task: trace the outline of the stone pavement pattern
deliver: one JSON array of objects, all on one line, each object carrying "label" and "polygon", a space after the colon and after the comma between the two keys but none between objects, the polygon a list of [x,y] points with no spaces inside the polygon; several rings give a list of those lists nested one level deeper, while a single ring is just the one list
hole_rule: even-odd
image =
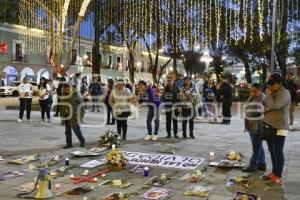
[{"label": "stone pavement pattern", "polygon": [[[195,124],[195,140],[169,139],[165,139],[166,134],[165,129],[165,118],[162,114],[159,139],[157,142],[143,141],[143,139],[146,134],[145,112],[141,112],[140,119],[132,119],[129,121],[128,140],[121,145],[122,150],[143,152],[148,153],[157,153],[158,150],[175,150],[176,155],[199,157],[208,158],[209,152],[213,151],[216,155],[216,159],[222,159],[227,151],[232,149],[241,152],[245,155],[244,162],[248,163],[251,152],[250,140],[248,135],[243,132],[243,119],[235,119],[230,127],[216,124],[198,123]],[[73,136],[75,148],[68,150],[62,150],[61,148],[64,144],[64,130],[60,123],[58,118],[53,118],[51,124],[44,123],[40,123],[40,116],[39,112],[33,112],[32,115],[33,122],[16,123],[17,115],[17,111],[0,109],[0,154],[6,159],[16,158],[34,153],[40,153],[42,161],[55,155],[66,155],[71,152],[76,150],[80,150],[77,138]],[[300,162],[299,157],[300,149],[298,148],[300,144],[300,125],[296,124],[297,129],[291,132],[286,141],[285,152],[285,159],[286,163],[284,171],[284,177],[285,183],[284,187],[274,186],[266,183],[260,179],[261,173],[255,173],[249,174],[252,181],[250,189],[240,189],[250,193],[259,194],[263,200],[280,200],[284,199],[293,200],[300,200]],[[179,178],[191,171],[168,168],[155,167],[151,174],[157,174],[166,173],[172,177],[172,181],[167,184],[163,187],[176,190],[167,199],[177,200],[190,199],[230,200],[237,189],[224,187],[228,177],[239,175],[247,175],[236,169],[232,170],[225,170],[212,167],[207,167],[207,159],[198,168],[205,171],[206,178],[198,184],[213,186],[214,188],[209,198],[187,197],[182,195],[190,184],[178,181]],[[134,194],[131,199],[141,199],[140,196],[150,188],[146,187],[142,184],[148,179],[139,175],[129,174],[128,171],[133,166],[128,166],[124,171],[109,173],[105,179],[125,179],[134,184],[126,190],[120,189],[113,189],[107,186],[101,186],[91,193],[85,194],[88,199],[99,199],[104,196],[113,192],[133,192]],[[0,200],[18,199],[16,197],[17,191],[12,190],[12,187],[27,182],[33,181],[38,172],[28,172],[24,176],[0,182]],[[93,127],[85,125],[82,129],[87,141],[87,149],[95,147],[96,142],[99,138],[107,129],[116,130],[116,126],[101,126]],[[70,174],[80,175],[84,170],[80,168],[73,168],[70,173],[63,178],[60,178],[53,181],[53,186],[57,183],[61,183],[67,187],[74,187],[68,178]],[[89,124],[103,124],[104,120],[98,113],[87,113],[85,122]],[[16,170],[27,169],[29,164],[26,164],[22,166],[10,165],[0,161],[0,172],[4,172]],[[88,158],[76,159],[71,158],[71,164],[78,165],[95,158]],[[296,121],[300,121],[299,106],[296,112]],[[269,154],[267,150],[268,168],[271,167]],[[95,159],[104,158],[107,152],[105,152]],[[56,197],[52,199],[62,199],[64,198]],[[76,199],[83,199],[82,195],[81,197]],[[84,183],[83,185],[91,185]]]}]

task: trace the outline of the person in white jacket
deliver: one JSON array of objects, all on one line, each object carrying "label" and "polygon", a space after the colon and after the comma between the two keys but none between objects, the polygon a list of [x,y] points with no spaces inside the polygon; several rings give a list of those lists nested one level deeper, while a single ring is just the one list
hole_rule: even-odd
[{"label": "person in white jacket", "polygon": [[23,82],[19,85],[19,91],[20,97],[19,102],[20,100],[19,117],[18,122],[22,122],[25,109],[26,109],[26,116],[28,121],[31,121],[30,117],[32,101],[33,89],[32,85],[29,83],[28,82],[27,77],[23,78]]}]

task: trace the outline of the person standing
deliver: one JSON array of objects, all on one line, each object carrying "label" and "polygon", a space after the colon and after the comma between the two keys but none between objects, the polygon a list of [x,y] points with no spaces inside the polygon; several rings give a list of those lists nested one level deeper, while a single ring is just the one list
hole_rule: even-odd
[{"label": "person standing", "polygon": [[91,112],[94,112],[96,107],[97,111],[98,113],[99,111],[99,97],[102,93],[102,89],[101,85],[98,81],[96,77],[93,77],[92,82],[89,87],[89,90],[91,94],[93,105]]},{"label": "person standing", "polygon": [[123,80],[121,79],[116,82],[116,86],[114,90],[112,91],[110,96],[109,99],[109,105],[113,108],[113,112],[116,120],[117,122],[117,131],[119,135],[123,140],[127,140],[127,132],[128,126],[127,124],[128,118],[131,114],[130,105],[133,100],[133,96],[131,92],[128,88],[125,88],[125,84]]},{"label": "person standing", "polygon": [[33,88],[32,86],[28,81],[26,77],[25,78],[24,76],[23,81],[19,86],[20,100],[19,98],[20,104],[19,113],[19,117],[18,121],[19,123],[22,122],[25,109],[26,109],[26,116],[28,121],[32,121],[31,118],[31,108],[32,104]]},{"label": "person standing", "polygon": [[82,81],[82,85],[80,89],[80,92],[85,103],[85,109],[87,108],[86,103],[87,101],[88,103],[88,88],[87,77],[83,77]]},{"label": "person standing", "polygon": [[78,95],[78,90],[76,86],[73,86],[73,87],[69,84],[64,84],[63,89],[63,97],[61,100],[62,104],[60,109],[60,115],[62,119],[62,124],[64,124],[65,128],[66,142],[66,146],[62,147],[65,149],[71,148],[73,147],[72,140],[72,129],[78,138],[80,142],[80,147],[84,147],[85,145],[85,138],[83,137],[81,129],[79,123],[81,123],[83,119],[85,112],[84,105],[83,107],[84,102],[80,95]]},{"label": "person standing", "polygon": [[[159,118],[160,114],[159,110],[160,104],[160,97],[161,95],[158,87],[157,86],[151,87],[148,88],[147,83],[144,81],[140,81],[138,85],[139,90],[140,92],[139,97],[140,103],[147,103],[148,108],[147,121],[147,128],[148,134],[145,138],[146,141],[150,140],[155,141],[157,140],[157,137],[159,129]],[[154,134],[152,128],[152,122],[154,118],[154,123],[155,125],[154,130]]]},{"label": "person standing", "polygon": [[253,83],[250,89],[250,97],[247,101],[245,107],[245,129],[249,134],[251,140],[252,148],[252,154],[249,165],[241,170],[244,172],[255,172],[256,170],[260,170],[265,171],[266,167],[265,154],[263,146],[263,142],[260,136],[262,130],[264,109],[263,103],[265,96],[263,92],[261,91],[261,87],[259,83]]},{"label": "person standing", "polygon": [[289,115],[290,123],[289,121],[290,129],[294,128],[293,127],[294,121],[294,114],[295,108],[297,104],[297,86],[293,79],[293,74],[291,73],[287,73],[286,78],[287,88],[290,93],[291,97],[291,102],[289,111]]},{"label": "person standing", "polygon": [[195,84],[195,88],[199,96],[198,98],[199,100],[199,105],[197,106],[198,108],[197,112],[199,117],[202,117],[203,111],[202,103],[203,91],[204,91],[203,87],[204,83],[203,79],[201,79],[199,73],[195,73],[195,81],[194,79]]},{"label": "person standing", "polygon": [[47,120],[49,124],[50,122],[50,112],[51,104],[50,100],[51,92],[51,88],[47,81],[44,77],[42,77],[38,86],[39,94],[39,101],[41,112],[41,118],[43,123],[45,120],[45,112],[47,116]]},{"label": "person standing", "polygon": [[56,113],[55,112],[54,117],[58,117],[60,113],[60,105],[59,105],[61,101],[61,97],[63,92],[62,93],[63,88],[63,86],[66,82],[66,79],[64,75],[62,75],[62,76],[59,80],[59,84],[56,90],[57,98]]},{"label": "person standing", "polygon": [[[106,125],[114,125],[115,123],[115,119],[113,114],[113,110],[109,103],[109,99],[112,91],[114,87],[114,83],[113,79],[109,79],[108,82],[107,91],[104,101],[105,104],[107,109],[107,120]],[[110,119],[112,116],[112,123],[110,123],[111,120]]]},{"label": "person standing", "polygon": [[288,90],[284,89],[284,81],[280,74],[272,74],[269,78],[267,83],[268,87],[266,91],[266,97],[264,102],[265,106],[265,113],[263,121],[264,121],[265,125],[272,127],[273,131],[273,135],[272,135],[266,139],[271,157],[272,165],[272,172],[265,176],[263,176],[263,179],[267,180],[279,185],[283,185],[282,174],[284,166],[284,150],[285,139],[288,134],[289,124],[289,108],[291,101],[291,96]]},{"label": "person standing", "polygon": [[182,122],[183,138],[186,139],[187,139],[187,133],[186,135],[187,129],[187,122],[189,122],[189,129],[190,133],[189,136],[193,139],[195,139],[194,132],[194,127],[195,107],[196,103],[197,105],[198,99],[197,100],[198,95],[197,92],[192,82],[190,77],[185,77],[184,80],[184,85],[182,89],[180,89],[180,101],[183,105],[182,106],[182,114],[183,118]]},{"label": "person standing", "polygon": [[219,96],[221,103],[222,101],[222,106],[223,120],[222,124],[230,125],[231,121],[231,115],[232,97],[232,87],[228,79],[226,78],[224,78],[220,86],[218,92],[219,92]]},{"label": "person standing", "polygon": [[174,108],[174,104],[178,102],[178,100],[177,96],[179,91],[178,90],[175,85],[174,80],[174,76],[170,75],[168,75],[167,78],[167,82],[162,95],[161,100],[165,105],[166,115],[166,122],[167,138],[171,138],[171,133],[172,121],[173,123],[173,129],[174,137],[177,138],[178,138],[177,131],[178,133],[178,119],[177,121],[178,116],[178,112],[176,108]]},{"label": "person standing", "polygon": [[209,79],[206,86],[204,90],[204,94],[203,96],[204,100],[204,104],[206,115],[206,116],[210,122],[216,121],[215,105],[214,103],[216,99],[216,87],[211,79]]}]

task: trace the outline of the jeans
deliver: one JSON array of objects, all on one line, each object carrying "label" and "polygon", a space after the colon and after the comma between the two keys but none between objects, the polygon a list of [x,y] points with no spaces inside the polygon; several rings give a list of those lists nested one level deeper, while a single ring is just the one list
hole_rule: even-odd
[{"label": "jeans", "polygon": [[191,136],[193,136],[194,124],[194,119],[195,113],[194,108],[192,111],[192,108],[184,108],[183,106],[182,111],[182,115],[184,119],[183,118],[182,125],[183,135],[186,136],[187,128],[187,122],[189,122],[190,137]]},{"label": "jeans", "polygon": [[274,136],[267,140],[267,142],[269,151],[271,156],[272,166],[272,171],[274,175],[278,177],[282,177],[282,174],[284,166],[284,157],[283,148],[284,150],[285,137],[283,136]]},{"label": "jeans", "polygon": [[170,135],[171,137],[171,125],[173,121],[173,128],[174,136],[177,136],[178,128],[178,123],[177,116],[178,118],[178,114],[175,110],[175,116],[173,116],[173,114],[172,110],[170,111],[166,111],[166,129],[169,137]]},{"label": "jeans", "polygon": [[98,104],[99,100],[99,96],[92,96],[93,107],[92,108],[93,112],[94,111],[96,106],[97,110],[98,112],[99,110],[99,102]]},{"label": "jeans", "polygon": [[249,133],[250,138],[251,140],[252,148],[252,152],[253,152],[251,157],[249,167],[255,169],[256,169],[259,167],[266,166],[265,155],[264,149],[263,146],[263,142],[259,136],[259,134],[257,134]]},{"label": "jeans", "polygon": [[21,98],[19,99],[20,103],[19,118],[22,119],[23,119],[23,117],[25,109],[26,109],[26,115],[28,120],[30,119],[31,107],[32,103],[32,99],[30,98]]},{"label": "jeans", "polygon": [[122,114],[118,115],[116,120],[117,122],[117,131],[120,137],[121,135],[122,131],[123,133],[122,138],[125,139],[126,139],[128,126],[127,123],[129,115],[130,117],[130,112],[122,112]]},{"label": "jeans", "polygon": [[70,122],[71,121],[67,120],[63,123],[65,124],[65,128],[66,142],[67,145],[72,145],[72,128],[75,134],[78,138],[81,144],[83,144],[85,141],[84,136],[83,138],[82,133],[79,125],[77,124],[76,126],[72,127],[71,126]]},{"label": "jeans", "polygon": [[[152,135],[152,121],[154,117],[155,128],[154,131],[154,135],[158,135],[159,125],[159,115],[158,108],[149,107],[148,110],[147,121],[147,125],[148,135]],[[155,112],[156,110],[156,114]]]},{"label": "jeans", "polygon": [[50,103],[50,99],[48,98],[44,100],[39,100],[39,102],[41,110],[41,116],[43,122],[44,120],[45,114],[46,112],[47,118],[48,119],[50,119],[50,110],[51,106]]}]

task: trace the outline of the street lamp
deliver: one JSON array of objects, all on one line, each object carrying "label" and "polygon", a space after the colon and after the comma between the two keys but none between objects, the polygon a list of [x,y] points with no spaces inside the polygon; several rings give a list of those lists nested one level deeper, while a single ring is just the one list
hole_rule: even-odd
[{"label": "street lamp", "polygon": [[207,50],[206,49],[203,53],[202,58],[201,56],[200,61],[205,63],[205,71],[206,73],[209,72],[209,65],[213,60],[213,58],[209,55],[209,51]]}]

